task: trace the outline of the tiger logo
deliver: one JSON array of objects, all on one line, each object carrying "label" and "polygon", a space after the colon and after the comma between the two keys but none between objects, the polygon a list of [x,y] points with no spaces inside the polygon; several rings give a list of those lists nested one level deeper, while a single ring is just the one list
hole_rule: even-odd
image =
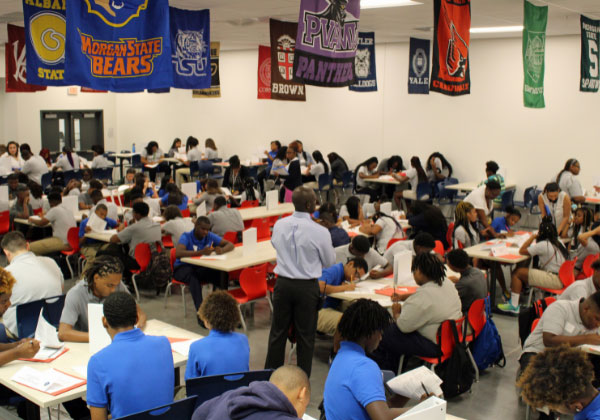
[{"label": "tiger logo", "polygon": [[172,60],[175,65],[175,70],[177,74],[184,76],[203,76],[208,63],[206,55],[207,49],[207,44],[204,40],[202,31],[186,31],[178,30],[176,37],[176,50],[172,56]]}]

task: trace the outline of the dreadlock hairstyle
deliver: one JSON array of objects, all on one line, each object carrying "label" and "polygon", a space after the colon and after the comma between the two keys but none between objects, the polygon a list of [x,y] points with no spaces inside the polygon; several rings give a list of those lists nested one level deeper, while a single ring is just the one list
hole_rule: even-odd
[{"label": "dreadlock hairstyle", "polygon": [[568,160],[567,161],[563,169],[563,170],[560,171],[556,179],[556,183],[560,184],[560,180],[562,176],[565,172],[569,172],[571,167],[572,166],[578,163],[578,160],[573,158],[572,158]]},{"label": "dreadlock hairstyle", "polygon": [[321,152],[317,150],[313,152],[312,155],[314,159],[317,163],[321,163],[323,165],[325,172],[325,174],[329,174],[329,167],[327,163],[325,161]]},{"label": "dreadlock hairstyle", "polygon": [[94,287],[95,276],[104,277],[113,274],[123,274],[123,263],[116,257],[106,255],[102,255],[96,257],[92,263],[89,263],[89,267],[85,271],[83,275],[87,283],[89,291],[93,293]]},{"label": "dreadlock hairstyle", "polygon": [[114,329],[121,328],[134,327],[138,319],[137,306],[134,298],[129,293],[123,292],[114,292],[106,298],[103,304],[103,311],[108,325]]},{"label": "dreadlock hairstyle", "polygon": [[583,216],[583,220],[582,224],[574,224],[573,232],[572,249],[577,248],[579,244],[578,237],[580,233],[587,232],[591,228],[593,221],[593,215],[591,209],[581,207],[576,210],[575,215],[581,212]]},{"label": "dreadlock hairstyle", "polygon": [[422,167],[422,165],[419,157],[415,156],[413,156],[410,161],[412,167],[417,171],[418,181],[419,183],[423,182],[427,182],[427,176],[425,171]]},{"label": "dreadlock hairstyle", "polygon": [[387,327],[393,323],[393,319],[388,311],[375,301],[364,299],[358,299],[345,311],[338,325],[338,329],[344,340],[356,342],[362,338],[366,338],[379,331],[384,331]]},{"label": "dreadlock hairstyle", "polygon": [[353,179],[354,185],[357,185],[356,181],[358,176],[359,170],[363,165],[367,168],[369,167],[367,166],[374,164],[378,164],[378,160],[377,157],[372,157],[361,163],[356,167],[354,172]]},{"label": "dreadlock hairstyle", "polygon": [[430,280],[441,286],[445,277],[446,267],[434,253],[422,253],[415,256],[412,261],[411,270],[414,273],[417,269],[426,277]]},{"label": "dreadlock hairstyle", "polygon": [[349,218],[352,219],[358,220],[359,216],[360,208],[360,200],[357,196],[352,196],[347,199],[347,200],[345,204],[349,215]]},{"label": "dreadlock hairstyle", "polygon": [[442,168],[438,168],[440,171],[443,167],[448,169],[448,177],[449,179],[452,175],[453,169],[451,165],[447,160],[442,154],[438,152],[435,152],[431,154],[427,160],[426,170],[430,170],[432,169],[431,164],[431,159],[434,158],[438,158],[441,160],[442,164]]},{"label": "dreadlock hairstyle", "polygon": [[472,225],[468,218],[468,213],[474,209],[474,207],[472,204],[465,201],[460,201],[456,207],[455,212],[455,225],[453,233],[453,241],[454,239],[455,233],[458,227],[461,226],[464,228],[473,246],[474,238],[470,228]]},{"label": "dreadlock hairstyle", "polygon": [[542,219],[542,221],[539,226],[538,234],[537,238],[537,242],[547,241],[552,244],[555,249],[561,252],[565,259],[569,258],[567,250],[559,239],[556,227],[553,223],[551,217],[547,216]]}]

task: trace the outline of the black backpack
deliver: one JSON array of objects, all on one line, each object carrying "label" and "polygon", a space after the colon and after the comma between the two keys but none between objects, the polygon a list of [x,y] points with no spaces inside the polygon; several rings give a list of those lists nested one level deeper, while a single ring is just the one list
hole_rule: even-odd
[{"label": "black backpack", "polygon": [[167,250],[158,251],[159,243],[153,243],[149,245],[151,253],[151,257],[150,262],[145,271],[142,272],[135,277],[137,287],[141,289],[160,289],[165,287],[169,282],[172,279],[173,273],[170,262],[170,256]]},{"label": "black backpack", "polygon": [[527,338],[530,334],[533,323],[536,319],[540,318],[547,307],[557,299],[553,298],[545,298],[537,301],[530,307],[526,308],[522,307],[519,313],[518,317],[519,331],[519,335],[522,348]]},{"label": "black backpack", "polygon": [[475,372],[467,351],[467,347],[464,341],[460,341],[455,321],[448,322],[451,327],[456,345],[451,356],[445,361],[435,367],[436,374],[441,378],[443,382],[441,386],[445,400],[454,397],[469,391],[474,381]]}]

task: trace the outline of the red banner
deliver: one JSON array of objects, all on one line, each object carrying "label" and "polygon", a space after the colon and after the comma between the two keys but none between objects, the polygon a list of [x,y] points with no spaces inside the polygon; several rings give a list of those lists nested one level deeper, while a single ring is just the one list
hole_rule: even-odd
[{"label": "red banner", "polygon": [[271,99],[271,50],[269,46],[265,46],[259,45],[258,64],[258,99]]},{"label": "red banner", "polygon": [[6,84],[6,92],[32,92],[46,90],[45,86],[32,85],[27,83],[26,72],[26,64],[25,33],[24,28],[8,24],[7,26],[8,36],[8,42],[5,46],[5,60],[6,74],[5,78]]}]

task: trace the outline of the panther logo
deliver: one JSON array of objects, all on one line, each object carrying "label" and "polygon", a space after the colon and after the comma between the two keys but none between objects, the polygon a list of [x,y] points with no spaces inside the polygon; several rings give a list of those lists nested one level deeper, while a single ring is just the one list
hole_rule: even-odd
[{"label": "panther logo", "polygon": [[88,13],[97,15],[106,24],[113,27],[122,27],[128,24],[133,19],[140,16],[140,12],[147,9],[149,0],[84,0],[87,5]]},{"label": "panther logo", "polygon": [[346,7],[348,3],[348,0],[329,0],[329,5],[324,11],[319,14],[319,16],[338,23],[342,28],[346,20],[347,14]]},{"label": "panther logo", "polygon": [[186,31],[178,30],[176,37],[176,50],[172,57],[176,73],[183,76],[203,76],[207,65],[207,56],[206,58],[207,45],[203,38],[203,33],[200,31]]},{"label": "panther logo", "polygon": [[357,77],[362,78],[367,78],[370,73],[370,50],[366,49],[358,49],[356,53],[355,60],[355,72]]}]

